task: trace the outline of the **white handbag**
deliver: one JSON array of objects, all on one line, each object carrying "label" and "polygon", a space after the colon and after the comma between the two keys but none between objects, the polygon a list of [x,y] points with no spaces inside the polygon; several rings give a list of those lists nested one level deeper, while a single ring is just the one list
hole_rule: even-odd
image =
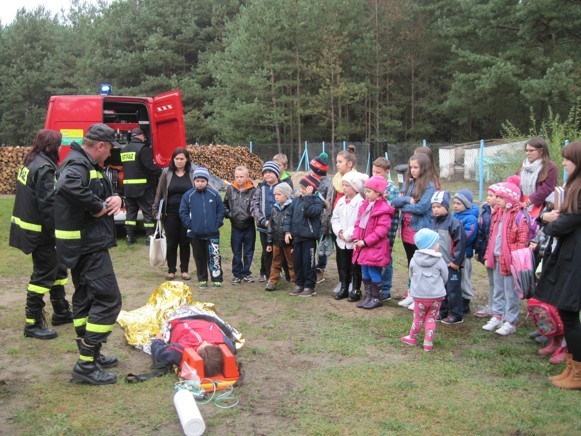
[{"label": "white handbag", "polygon": [[166,261],[167,246],[166,241],[165,232],[160,219],[157,222],[155,231],[153,235],[148,238],[150,238],[149,251],[149,259],[151,267],[159,267],[164,265]]}]

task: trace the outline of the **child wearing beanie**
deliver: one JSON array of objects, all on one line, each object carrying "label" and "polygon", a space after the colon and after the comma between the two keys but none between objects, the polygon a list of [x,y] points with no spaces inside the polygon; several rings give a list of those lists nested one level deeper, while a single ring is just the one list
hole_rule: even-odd
[{"label": "child wearing beanie", "polygon": [[270,272],[272,260],[272,254],[266,250],[267,246],[267,231],[269,224],[271,210],[275,202],[274,195],[274,188],[280,181],[280,167],[275,161],[268,161],[264,163],[262,170],[263,181],[258,186],[252,198],[250,208],[252,217],[254,218],[260,238],[262,249],[259,278],[259,282],[267,282],[267,276]]},{"label": "child wearing beanie", "polygon": [[414,311],[413,320],[409,335],[402,337],[402,342],[412,346],[416,345],[417,336],[425,325],[424,339],[423,346],[425,351],[431,351],[436,330],[436,325],[441,303],[446,294],[445,284],[448,279],[448,268],[439,251],[439,234],[429,229],[421,229],[414,236],[414,242],[418,249],[414,254],[409,266],[410,294],[414,301]]},{"label": "child wearing beanie", "polygon": [[506,336],[515,332],[518,319],[519,305],[520,300],[514,285],[511,269],[511,252],[526,247],[529,242],[529,231],[528,224],[526,219],[517,220],[517,215],[525,208],[520,201],[521,195],[519,187],[511,182],[496,184],[495,189],[497,212],[492,215],[490,235],[485,256],[485,263],[487,267],[493,269],[494,287],[492,310],[493,316],[483,328],[487,331],[493,331],[502,336]]},{"label": "child wearing beanie", "polygon": [[439,237],[440,251],[444,260],[448,267],[448,279],[446,283],[446,296],[441,304],[439,317],[444,324],[458,324],[463,322],[463,307],[461,289],[461,268],[465,260],[466,242],[466,237],[464,229],[461,223],[449,213],[450,203],[450,195],[448,191],[437,191],[432,197],[432,229],[438,233]]},{"label": "child wearing beanie", "polygon": [[390,253],[390,244],[387,236],[394,214],[394,209],[384,199],[383,195],[387,185],[386,179],[379,176],[372,176],[365,184],[365,200],[360,206],[353,236],[354,245],[353,262],[361,265],[363,282],[365,290],[365,300],[356,307],[367,309],[373,309],[383,305],[381,295],[382,269],[391,262]]},{"label": "child wearing beanie", "polygon": [[454,212],[453,217],[460,221],[464,228],[466,236],[466,256],[462,270],[461,287],[463,306],[463,314],[470,313],[470,303],[474,296],[471,280],[472,268],[472,259],[474,252],[474,246],[478,232],[478,223],[479,211],[478,206],[473,204],[473,193],[469,190],[459,190],[453,197],[453,208]]}]

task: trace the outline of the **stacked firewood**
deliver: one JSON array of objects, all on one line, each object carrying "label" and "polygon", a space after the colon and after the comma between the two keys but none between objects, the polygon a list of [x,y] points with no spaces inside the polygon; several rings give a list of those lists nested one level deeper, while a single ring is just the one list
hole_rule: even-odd
[{"label": "stacked firewood", "polygon": [[26,154],[29,152],[30,147],[0,147],[0,194],[14,194],[16,186],[16,175],[19,167],[22,163]]}]

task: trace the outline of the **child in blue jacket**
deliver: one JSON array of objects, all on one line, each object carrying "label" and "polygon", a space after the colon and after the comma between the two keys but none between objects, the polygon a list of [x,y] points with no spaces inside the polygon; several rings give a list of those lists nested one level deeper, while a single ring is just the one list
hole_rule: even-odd
[{"label": "child in blue jacket", "polygon": [[454,212],[453,217],[459,220],[462,224],[464,228],[466,236],[466,256],[462,270],[461,287],[463,303],[463,314],[470,313],[470,303],[474,296],[471,280],[472,268],[472,259],[474,252],[474,246],[478,232],[478,223],[479,211],[478,206],[473,205],[473,195],[471,191],[467,190],[459,190],[453,197],[453,206]]},{"label": "child in blue jacket", "polygon": [[187,191],[182,198],[179,211],[182,222],[187,231],[187,235],[190,239],[197,272],[199,288],[208,288],[208,267],[213,287],[222,288],[223,276],[219,246],[220,228],[224,221],[224,205],[220,194],[208,185],[209,173],[205,167],[198,167],[194,172],[194,187]]}]

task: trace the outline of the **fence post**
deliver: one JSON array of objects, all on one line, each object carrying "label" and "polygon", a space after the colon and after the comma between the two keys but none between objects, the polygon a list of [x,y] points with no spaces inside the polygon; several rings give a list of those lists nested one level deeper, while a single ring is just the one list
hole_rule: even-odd
[{"label": "fence post", "polygon": [[423,147],[427,147],[427,143],[426,139],[423,139],[422,144]]},{"label": "fence post", "polygon": [[308,147],[308,143],[309,142],[305,141],[305,170],[308,171],[310,170],[309,159]]},{"label": "fence post", "polygon": [[484,176],[484,139],[480,139],[479,166],[479,202],[483,202],[483,198]]},{"label": "fence post", "polygon": [[346,141],[343,141],[343,151],[347,150],[346,149]]},{"label": "fence post", "polygon": [[[563,171],[564,177],[564,182],[566,182],[567,178],[567,173],[564,169]],[[564,148],[567,147],[570,141],[569,140],[565,140]]]},{"label": "fence post", "polygon": [[325,151],[325,141],[322,141],[322,153],[326,152]]},{"label": "fence post", "polygon": [[250,153],[253,153],[253,143],[251,140],[249,144]]}]

